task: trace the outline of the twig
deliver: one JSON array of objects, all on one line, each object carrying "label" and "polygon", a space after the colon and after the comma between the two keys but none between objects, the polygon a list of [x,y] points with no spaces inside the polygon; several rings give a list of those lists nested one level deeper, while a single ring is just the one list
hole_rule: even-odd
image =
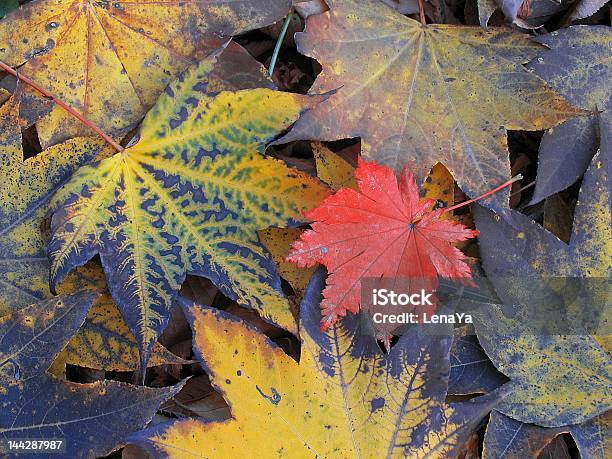
[{"label": "twig", "polygon": [[535,180],[524,186],[518,190],[510,194],[510,198],[511,197],[527,189],[528,189],[536,184],[536,182]]},{"label": "twig", "polygon": [[292,9],[287,16],[283,25],[283,27],[280,33],[275,46],[268,71],[268,75],[272,78],[273,73],[280,50],[293,15],[294,13]]},{"label": "twig", "polygon": [[116,142],[108,135],[92,122],[86,118],[79,112],[61,100],[57,97],[40,86],[32,80],[15,70],[4,62],[0,61],[0,68],[1,68],[40,93],[45,97],[52,100],[56,104],[72,115],[103,138],[107,142],[117,151],[120,152],[124,150],[124,148]]}]

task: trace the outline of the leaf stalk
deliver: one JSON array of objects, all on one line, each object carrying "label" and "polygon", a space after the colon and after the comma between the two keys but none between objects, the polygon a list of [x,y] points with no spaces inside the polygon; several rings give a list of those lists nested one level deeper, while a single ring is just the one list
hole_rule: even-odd
[{"label": "leaf stalk", "polygon": [[472,203],[483,199],[509,186],[523,178],[521,174],[518,175],[507,181],[501,185],[480,195],[475,198],[465,201],[450,207],[444,209],[443,213],[450,212],[459,208],[463,207]]},{"label": "leaf stalk", "polygon": [[119,153],[125,149],[115,141],[100,128],[75,109],[39,85],[29,78],[23,75],[4,62],[0,61],[0,68],[1,68],[21,81],[36,90],[46,98],[50,99],[57,105],[72,115],[103,138],[108,143]]},{"label": "leaf stalk", "polygon": [[423,26],[425,26],[427,25],[426,21],[425,10],[424,0],[418,0],[419,9],[420,21]]}]

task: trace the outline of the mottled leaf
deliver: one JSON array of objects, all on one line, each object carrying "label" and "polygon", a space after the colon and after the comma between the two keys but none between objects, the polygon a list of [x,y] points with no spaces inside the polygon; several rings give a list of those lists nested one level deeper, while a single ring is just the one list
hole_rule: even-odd
[{"label": "mottled leaf", "polygon": [[530,318],[519,312],[509,319],[499,307],[491,305],[484,314],[474,316],[475,325],[480,343],[497,368],[512,381],[508,384],[515,390],[496,408],[501,412],[522,422],[533,423],[543,426],[554,427],[583,422],[612,408],[612,363],[608,354],[593,336],[585,334],[550,335],[533,329],[527,322]]},{"label": "mottled leaf", "polygon": [[[86,385],[58,380],[44,372],[70,337],[83,322],[95,295],[83,292],[33,304],[0,320],[0,404],[2,411],[0,418],[0,438],[6,446],[6,440],[30,438],[65,439],[66,449],[62,456],[72,458],[104,456],[119,446],[126,436],[144,426],[151,418],[159,405],[178,391],[182,385],[169,388],[156,389],[132,386],[112,381],[101,381],[94,384]],[[55,453],[37,455],[37,457],[58,457]],[[0,450],[3,456],[8,452]]]},{"label": "mottled leaf", "polygon": [[495,367],[479,344],[477,338],[473,335],[455,337],[451,350],[450,359],[451,364],[450,372],[448,393],[452,395],[473,394],[481,393],[485,394],[493,391],[503,385],[507,380]]},{"label": "mottled leaf", "polygon": [[[435,207],[438,208],[451,207],[454,203],[454,198],[455,190],[454,179],[446,167],[440,163],[436,163],[432,168],[428,175],[425,179],[421,191],[421,195],[426,198],[432,199],[436,201]],[[453,213],[446,213],[440,218],[453,218]]]},{"label": "mottled leaf", "polygon": [[557,436],[567,431],[567,429],[554,429],[541,427],[531,424],[527,424],[517,421],[502,414],[494,409],[490,416],[485,435],[483,450],[483,459],[516,459],[537,458],[547,445]]},{"label": "mottled leaf", "polygon": [[[270,252],[282,278],[289,282],[300,302],[310,278],[314,272],[315,267],[307,268],[300,268],[295,264],[285,260],[289,253],[291,246],[304,232],[300,229],[269,228],[259,231],[259,236],[263,243]],[[343,187],[357,188],[354,172],[354,167],[320,142],[313,142],[312,147],[316,163],[317,175],[323,182],[329,185],[332,190],[336,191]]]},{"label": "mottled leaf", "polygon": [[382,353],[372,335],[362,329],[362,317],[348,316],[325,332],[319,331],[321,294],[326,275],[320,270],[312,279],[301,307],[302,353],[299,364],[255,330],[222,311],[185,305],[192,324],[196,353],[210,373],[213,384],[230,403],[233,419],[222,423],[205,423],[195,420],[180,421],[134,435],[130,439],[156,457],[187,457],[191,454],[209,457],[233,457],[237,455],[264,457],[449,457],[459,448],[476,423],[495,403],[494,397],[479,398],[469,403],[449,405],[444,404],[449,366],[450,336],[430,335],[414,328],[402,337],[388,355]]},{"label": "mottled leaf", "polygon": [[[582,113],[551,90],[542,80],[522,66],[542,48],[525,35],[506,29],[497,28],[484,31],[478,27],[443,25],[422,25],[373,0],[333,0],[329,12],[307,18],[306,32],[297,35],[296,41],[301,52],[319,61],[323,67],[310,93],[334,92],[329,98],[299,120],[283,141],[302,139],[335,140],[345,138],[362,137],[362,155],[400,171],[407,163],[421,181],[437,161],[448,168],[463,191],[473,197],[490,189],[492,184],[502,184],[510,175],[506,134],[506,129],[538,130],[554,126],[571,117]],[[507,208],[508,194],[506,189],[487,202],[487,206],[498,210]]]},{"label": "mottled leaf", "polygon": [[[103,293],[94,302],[83,325],[71,339],[62,353],[67,363],[84,367],[109,371],[132,371],[138,369],[140,365],[137,342],[125,323],[117,307],[112,300],[109,293]],[[148,363],[149,367],[166,364],[181,364],[186,362],[170,352],[159,343],[154,343],[151,357]]]},{"label": "mottled leaf", "polygon": [[17,94],[0,108],[0,171],[2,178],[0,182],[0,256],[0,316],[14,310],[50,296],[48,279],[49,265],[41,232],[44,227],[44,217],[59,204],[60,197],[57,193],[77,168],[95,158],[107,155],[109,151],[104,141],[94,138],[78,138],[50,148],[35,156],[24,161],[19,116],[19,98]]},{"label": "mottled leaf", "polygon": [[301,219],[303,210],[314,206],[327,195],[327,189],[320,182],[288,167],[280,161],[262,156],[264,145],[297,119],[300,113],[316,102],[316,98],[261,89],[234,92],[224,91],[212,94],[208,92],[209,74],[218,57],[216,53],[192,68],[172,84],[145,118],[137,144],[95,165],[81,168],[71,179],[70,185],[75,191],[65,201],[62,209],[53,215],[49,251],[52,262],[51,278],[54,286],[71,270],[99,253],[105,270],[110,292],[139,344],[143,369],[156,338],[165,327],[173,300],[187,273],[207,277],[227,296],[244,305],[257,309],[266,319],[296,332],[294,320],[280,286],[280,279],[270,255],[260,243],[256,231],[267,227],[290,225]]},{"label": "mottled leaf", "polygon": [[[610,27],[602,26],[575,26],[539,36],[537,40],[551,49],[546,51],[541,51],[529,65],[535,72],[574,105],[593,111],[601,111],[600,116],[604,127],[612,123],[612,92],[609,85],[612,80],[610,45],[612,34]],[[598,129],[597,117],[593,116],[572,119],[546,132],[540,144],[537,182],[532,203],[535,203],[571,185],[584,173],[597,149]]]},{"label": "mottled leaf", "polygon": [[[548,426],[558,426],[581,423],[611,408],[612,363],[606,348],[602,347],[609,332],[609,306],[604,303],[609,294],[596,288],[592,298],[590,290],[580,307],[603,310],[597,330],[581,328],[581,323],[568,322],[577,329],[572,334],[557,335],[533,326],[533,318],[554,324],[564,311],[554,304],[542,303],[541,294],[547,289],[551,291],[545,301],[554,301],[554,284],[544,282],[547,276],[574,276],[590,278],[597,284],[597,278],[608,279],[610,271],[612,239],[610,235],[610,190],[608,173],[609,150],[604,142],[586,174],[575,212],[573,234],[568,246],[522,214],[512,213],[512,225],[478,206],[474,210],[477,226],[484,236],[479,239],[483,266],[499,296],[510,309],[508,314],[496,307],[491,306],[477,316],[475,325],[480,343],[498,369],[510,378],[516,389],[497,409],[517,420]],[[602,333],[602,337],[592,337],[587,331]],[[574,314],[582,312],[589,316],[593,311],[568,311]]]},{"label": "mottled leaf", "polygon": [[[167,84],[182,70],[219,45],[220,39],[273,23],[286,15],[291,4],[290,0],[259,0],[162,2],[153,0],[99,2],[92,0],[40,0],[26,4],[0,22],[0,59],[14,66],[20,66],[24,73],[83,113],[92,121],[114,136],[120,136],[136,124],[151,106]],[[92,134],[68,114],[57,108],[37,125],[44,146],[78,135]],[[15,39],[16,34],[22,34],[25,38]]]},{"label": "mottled leaf", "polygon": [[42,375],[52,363],[53,359],[65,345],[71,335],[75,333],[81,325],[95,297],[95,293],[89,292],[81,292],[73,295],[51,299],[32,304],[0,319],[0,394],[6,395],[8,387],[25,379],[32,378]]},{"label": "mottled leaf", "polygon": [[[40,154],[24,161],[22,152],[20,127],[18,117],[19,94],[0,108],[0,130],[4,133],[0,149],[0,167],[3,177],[0,187],[3,205],[0,209],[0,317],[37,301],[50,297],[49,284],[49,264],[42,235],[46,215],[61,202],[61,195],[68,191],[64,185],[74,170],[93,159],[108,155],[110,150],[102,140],[88,138],[76,139],[51,147]],[[99,368],[103,361],[109,370],[124,368],[128,361],[120,363],[120,359],[136,353],[135,342],[128,347],[128,343],[135,340],[129,334],[126,326],[109,317],[101,319],[107,325],[105,333],[100,327],[100,320],[95,318],[98,307],[115,308],[107,294],[94,300],[94,307],[83,327],[75,337],[81,344],[88,343],[88,347],[79,347],[78,358],[68,356],[68,363],[74,363],[93,368]],[[66,279],[58,289],[59,293],[69,294],[85,287],[93,287],[101,291],[106,288],[102,278],[97,282],[79,272]],[[172,356],[161,348],[156,348],[160,355],[155,355],[153,362],[159,364],[161,355],[172,360]],[[94,342],[102,340],[107,347],[106,351],[101,348],[92,348]],[[122,334],[110,333],[109,327],[117,327]],[[123,343],[118,349],[113,347],[111,340],[116,344]],[[133,369],[137,366],[138,358],[135,364],[130,363]]]},{"label": "mottled leaf", "polygon": [[570,16],[570,20],[574,21],[575,20],[586,18],[591,16],[605,6],[608,2],[605,0],[580,0]]},{"label": "mottled leaf", "polygon": [[497,277],[513,273],[519,276],[533,277],[537,275],[592,277],[606,277],[610,274],[612,255],[612,230],[609,224],[612,218],[609,167],[611,158],[610,135],[608,128],[602,128],[601,149],[594,157],[584,177],[574,214],[573,228],[569,244],[565,244],[552,234],[525,216],[516,212],[512,213],[512,225],[505,223],[491,213],[479,207],[474,208],[477,226],[485,236],[479,238],[481,253],[485,270],[489,276],[496,275],[491,281],[496,282]]},{"label": "mottled leaf", "polygon": [[583,459],[608,459],[609,455],[612,450],[612,412],[607,413],[597,417],[585,423],[578,425],[569,427],[569,430],[574,440]]}]

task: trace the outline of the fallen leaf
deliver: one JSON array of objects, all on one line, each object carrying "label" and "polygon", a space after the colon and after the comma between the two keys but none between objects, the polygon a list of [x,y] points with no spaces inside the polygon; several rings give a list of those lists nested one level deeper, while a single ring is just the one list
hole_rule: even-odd
[{"label": "fallen leaf", "polygon": [[[293,228],[269,228],[258,232],[262,242],[270,252],[282,278],[286,280],[292,287],[299,302],[302,298],[306,287],[316,267],[302,268],[293,263],[286,261],[292,245],[302,234],[305,230]],[[357,189],[357,184],[354,173],[354,167],[341,157],[319,142],[312,142],[312,148],[316,163],[317,175],[321,181],[329,185],[332,190],[336,191],[341,188],[345,187]]]},{"label": "fallen leaf", "polygon": [[[522,65],[542,49],[527,36],[504,28],[492,28],[488,32],[476,27],[444,25],[423,25],[374,0],[330,0],[331,11],[308,18],[305,32],[296,37],[299,51],[317,60],[324,67],[309,93],[333,92],[328,98],[299,120],[282,142],[301,139],[332,140],[361,137],[363,156],[389,166],[399,173],[404,165],[408,164],[419,180],[423,180],[435,162],[444,163],[466,195],[474,197],[507,180],[510,175],[506,129],[539,130],[554,126],[584,112],[573,107],[548,87],[546,83]],[[506,189],[487,202],[487,206],[499,211],[508,207],[508,193]]]},{"label": "fallen leaf", "polygon": [[341,157],[333,152],[320,142],[314,142],[311,144],[316,163],[317,175],[322,181],[329,185],[333,191],[337,191],[342,188],[351,188],[357,190],[357,183],[355,177],[355,172],[354,167]]},{"label": "fallen leaf", "polygon": [[543,227],[564,242],[568,243],[571,237],[573,213],[571,208],[558,193],[547,198],[544,204]]},{"label": "fallen leaf", "polygon": [[419,11],[418,0],[381,0],[386,4],[395,9],[400,13],[405,15],[412,14],[417,14]]},{"label": "fallen leaf", "polygon": [[[0,418],[0,436],[4,441],[29,438],[52,439],[62,439],[65,443],[65,457],[82,458],[105,456],[120,446],[127,435],[143,427],[152,417],[159,405],[180,390],[182,384],[168,388],[157,389],[133,386],[113,381],[101,381],[91,384],[80,384],[58,380],[45,372],[70,337],[82,324],[95,295],[90,292],[81,292],[76,294],[43,301],[24,308],[0,319],[0,404],[2,411]],[[104,426],[103,435],[99,429]]]},{"label": "fallen leaf", "polygon": [[322,304],[324,321],[323,326],[333,323],[348,311],[355,313],[359,310],[361,299],[361,280],[366,277],[375,278],[396,278],[427,279],[441,276],[455,279],[470,278],[470,267],[463,261],[465,257],[461,251],[454,247],[452,243],[475,237],[478,233],[450,220],[442,220],[443,209],[433,210],[434,199],[421,199],[414,177],[408,167],[404,168],[399,183],[392,169],[361,160],[355,172],[360,192],[345,187],[324,200],[320,206],[306,213],[306,217],[313,221],[310,230],[306,231],[294,245],[287,259],[303,267],[309,267],[321,262],[330,272]]},{"label": "fallen leaf", "polygon": [[591,335],[553,335],[539,334],[530,327],[518,323],[530,319],[518,313],[511,319],[493,306],[486,310],[487,318],[475,317],[475,324],[479,340],[488,355],[500,371],[511,379],[510,386],[516,389],[498,407],[499,411],[522,422],[554,427],[580,423],[606,411],[612,407],[610,392],[612,378],[609,355]]},{"label": "fallen leaf", "polygon": [[197,420],[180,421],[133,435],[130,440],[155,457],[188,457],[192,455],[211,457],[233,457],[237,454],[260,457],[446,457],[452,457],[479,420],[497,401],[496,397],[480,397],[468,403],[448,405],[444,403],[449,364],[448,356],[451,340],[449,336],[435,336],[413,329],[403,336],[388,355],[383,354],[372,335],[362,331],[362,317],[347,316],[324,333],[319,331],[321,290],[324,284],[325,274],[321,269],[313,278],[301,307],[302,353],[299,364],[257,331],[222,311],[185,304],[194,332],[194,344],[198,357],[210,372],[213,386],[224,395],[231,408],[233,419],[220,423],[204,423]]},{"label": "fallen leaf", "polygon": [[[76,139],[51,147],[35,157],[23,160],[19,120],[19,94],[0,108],[0,129],[5,135],[0,150],[0,166],[4,179],[0,184],[0,194],[3,198],[3,204],[0,210],[0,248],[0,317],[34,302],[50,297],[49,284],[49,264],[41,232],[45,216],[61,202],[61,193],[66,191],[65,184],[74,170],[93,159],[107,156],[110,151],[103,141],[89,138]],[[138,365],[138,360],[130,361],[136,351],[135,342],[124,323],[116,315],[111,317],[99,316],[100,309],[117,310],[108,295],[103,295],[94,301],[94,306],[83,327],[70,343],[79,343],[78,347],[68,346],[62,357],[66,362],[93,368],[104,368],[110,370],[134,370]],[[93,282],[80,271],[67,278],[57,290],[62,294],[70,294],[86,287],[93,287],[100,291],[106,289],[103,279]],[[159,364],[163,362],[177,360],[166,350],[157,346],[153,363]],[[100,273],[90,269],[94,276]]]},{"label": "fallen leaf", "polygon": [[524,29],[537,29],[543,26],[556,15],[568,10],[574,4],[574,0],[558,0],[554,1],[546,0],[525,0],[521,5],[513,22]]},{"label": "fallen leaf", "polygon": [[577,446],[582,458],[597,459],[607,459],[612,447],[612,413],[608,412],[585,423],[578,425],[569,427],[569,430]]},{"label": "fallen leaf", "polygon": [[301,17],[305,19],[311,15],[320,14],[328,10],[329,8],[324,0],[307,0],[303,1],[295,0],[293,2],[293,6],[296,11]]},{"label": "fallen leaf", "polygon": [[[66,363],[94,369],[109,371],[131,371],[138,370],[140,362],[137,342],[122,318],[120,313],[109,294],[105,293],[96,299],[82,327],[71,339],[62,353],[66,358]],[[156,342],[153,347],[151,358],[148,362],[149,367],[167,364],[182,364],[189,363],[173,354],[160,344]]]},{"label": "fallen leaf", "polygon": [[468,335],[460,337],[455,336],[451,350],[450,359],[451,363],[448,392],[451,395],[478,394],[484,394],[492,392],[502,386],[507,380],[495,367],[479,344],[475,335]]},{"label": "fallen leaf", "polygon": [[[453,176],[450,173],[447,168],[440,163],[436,163],[432,168],[422,185],[421,195],[426,198],[435,200],[435,208],[451,207],[454,203],[455,189]],[[441,216],[442,219],[452,218],[453,214],[452,213],[446,213]]]},{"label": "fallen leaf", "polygon": [[[532,457],[556,459],[570,456],[559,456],[559,452],[564,453],[563,444],[560,451],[555,451],[555,442],[559,440],[565,443],[562,438],[564,433],[570,433],[580,453],[580,457],[592,459],[607,459],[610,446],[610,414],[604,414],[582,424],[555,428],[546,428],[531,424],[522,423],[493,410],[490,416],[485,435],[483,449],[483,459],[496,459],[500,457],[507,459],[523,459],[527,457]],[[551,444],[553,449],[552,454],[548,453]]]},{"label": "fallen leaf", "polygon": [[[163,2],[152,0],[102,2],[91,0],[40,0],[26,4],[0,22],[1,59],[35,80],[40,85],[77,109],[106,132],[118,139],[136,125],[154,103],[164,88],[180,72],[217,47],[222,39],[273,23],[287,15],[291,0],[265,0],[209,1]],[[59,108],[37,124],[43,147],[79,135],[92,135],[85,127]],[[22,34],[27,38],[15,40],[15,34]]]},{"label": "fallen leaf", "polygon": [[555,429],[540,427],[536,425],[522,423],[493,410],[490,416],[485,435],[483,449],[483,459],[514,459],[537,458],[542,451],[558,436],[563,434],[568,429]]},{"label": "fallen leaf", "polygon": [[3,134],[0,144],[0,170],[2,177],[0,184],[0,258],[0,316],[50,296],[49,285],[49,264],[41,232],[46,215],[59,204],[61,198],[57,193],[66,183],[74,170],[96,158],[104,157],[111,151],[101,139],[89,138],[76,138],[50,148],[24,161],[22,148],[19,118],[20,95],[16,95],[0,107],[0,130]]},{"label": "fallen leaf", "polygon": [[235,91],[245,89],[262,88],[277,89],[267,73],[267,69],[251,56],[247,50],[235,42],[230,40],[220,52],[208,78],[208,85],[207,92],[212,93],[222,91]]},{"label": "fallen leaf", "polygon": [[[573,234],[568,246],[524,215],[512,212],[512,225],[478,206],[474,210],[476,223],[483,236],[479,240],[483,266],[498,295],[510,310],[506,313],[498,307],[489,307],[476,316],[475,325],[480,343],[497,368],[510,379],[516,390],[505,399],[497,409],[519,421],[552,427],[581,423],[611,408],[610,386],[612,382],[611,366],[606,339],[610,334],[606,301],[609,296],[608,280],[612,248],[610,229],[609,147],[604,137],[600,152],[595,156],[585,176],[575,212]],[[573,278],[588,279],[576,307],[571,296],[562,291],[555,295],[555,286],[560,279],[566,282]],[[603,308],[598,322],[591,324],[580,319],[591,320],[601,304]],[[548,332],[546,328],[553,330],[560,325],[560,334]],[[564,313],[568,316],[567,322],[561,322]],[[591,289],[589,282],[596,286]]]},{"label": "fallen leaf", "polygon": [[574,21],[580,19],[586,18],[591,16],[601,9],[606,5],[607,1],[605,0],[580,0],[570,16],[569,20]]},{"label": "fallen leaf", "polygon": [[477,4],[478,12],[479,23],[483,29],[487,30],[488,23],[491,17],[495,12],[498,8],[497,0],[477,0]]},{"label": "fallen leaf", "polygon": [[314,267],[305,269],[300,268],[294,263],[286,261],[292,245],[300,237],[304,230],[296,228],[269,228],[258,232],[260,240],[270,253],[278,269],[280,276],[288,282],[294,291],[297,298],[301,301],[307,284],[315,269]]},{"label": "fallen leaf", "polygon": [[[271,257],[259,242],[256,231],[267,227],[290,225],[301,219],[302,210],[312,207],[327,195],[327,189],[318,181],[287,167],[280,161],[262,155],[265,144],[297,119],[300,113],[315,103],[316,98],[261,89],[207,93],[207,83],[217,58],[218,52],[189,70],[171,85],[145,118],[136,144],[97,164],[79,169],[68,185],[74,190],[53,217],[49,253],[52,261],[51,280],[54,286],[75,267],[100,254],[111,294],[139,345],[141,368],[145,368],[153,344],[167,323],[173,300],[187,274],[206,276],[228,297],[260,311],[264,318],[296,333],[296,327]],[[217,92],[222,82],[215,80]]]},{"label": "fallen leaf", "polygon": [[477,432],[472,432],[462,447],[458,455],[457,454],[457,459],[480,459],[479,446],[479,436]]},{"label": "fallen leaf", "polygon": [[573,4],[573,0],[560,0],[556,1],[542,0],[478,0],[479,20],[481,27],[486,29],[489,20],[495,11],[499,9],[505,17],[515,24],[524,29],[537,29],[541,27],[555,15],[568,9]]},{"label": "fallen leaf", "polygon": [[531,203],[534,204],[549,196],[570,186],[583,175],[597,150],[598,128],[598,117],[604,126],[612,122],[612,97],[610,97],[610,83],[612,76],[609,45],[612,40],[612,32],[608,26],[575,26],[537,37],[537,41],[551,49],[542,51],[530,62],[529,67],[574,105],[593,112],[602,111],[598,116],[581,117],[569,120],[545,133],[539,148],[538,172],[535,191]]},{"label": "fallen leaf", "polygon": [[572,459],[573,455],[570,451],[563,435],[559,435],[552,440],[542,451],[539,455],[537,459]]},{"label": "fallen leaf", "polygon": [[611,210],[609,205],[611,197],[609,170],[611,150],[610,133],[608,127],[602,126],[601,131],[602,135],[600,151],[594,156],[584,177],[574,214],[573,226],[569,244],[564,243],[529,218],[512,210],[512,225],[507,224],[480,207],[475,207],[474,211],[477,227],[486,235],[479,239],[483,265],[487,274],[501,276],[506,272],[533,278],[535,274],[551,276],[567,276],[601,278],[607,277],[611,269],[612,251],[612,241],[609,223],[612,218]]},{"label": "fallen leaf", "polygon": [[166,402],[160,409],[164,412],[176,415],[180,417],[188,416],[201,418],[200,420],[204,422],[220,422],[231,418],[230,410],[222,396],[215,391],[206,375],[201,375],[190,379],[179,393],[172,399]]}]

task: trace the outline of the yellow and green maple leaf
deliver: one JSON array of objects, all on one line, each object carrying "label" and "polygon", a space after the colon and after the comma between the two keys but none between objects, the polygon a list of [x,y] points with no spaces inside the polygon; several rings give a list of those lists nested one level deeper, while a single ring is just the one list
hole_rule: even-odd
[{"label": "yellow and green maple leaf", "polygon": [[[61,195],[69,190],[65,187],[71,174],[80,166],[96,158],[107,156],[112,151],[103,140],[94,138],[78,138],[53,146],[31,158],[23,160],[21,128],[19,112],[22,93],[19,91],[0,108],[0,130],[3,134],[0,150],[0,169],[3,179],[0,183],[0,195],[3,204],[0,210],[0,318],[52,296],[49,287],[49,264],[43,235],[47,214],[61,203]],[[102,368],[126,371],[138,368],[138,352],[136,342],[118,313],[108,293],[103,293],[94,300],[92,309],[83,325],[62,354],[68,363],[77,364],[91,368]],[[59,294],[71,294],[85,288],[92,288],[100,292],[105,292],[106,286],[101,269],[93,264],[69,276],[58,288]],[[178,360],[157,342],[151,364],[160,364]]]},{"label": "yellow and green maple leaf", "polygon": [[100,254],[111,294],[140,345],[142,365],[147,361],[153,343],[166,325],[173,300],[187,273],[208,277],[226,295],[244,305],[257,309],[263,317],[293,332],[297,330],[271,256],[259,242],[257,230],[273,226],[291,225],[301,220],[303,210],[313,207],[327,195],[328,189],[317,180],[288,167],[282,162],[261,154],[266,144],[295,121],[301,113],[316,102],[316,98],[264,89],[234,91],[208,92],[207,83],[217,57],[215,53],[184,74],[168,87],[144,120],[136,144],[97,164],[80,168],[69,184],[76,192],[69,194],[61,209],[53,215],[49,251],[52,262],[51,277],[54,286],[75,267],[84,264],[96,254]]}]

